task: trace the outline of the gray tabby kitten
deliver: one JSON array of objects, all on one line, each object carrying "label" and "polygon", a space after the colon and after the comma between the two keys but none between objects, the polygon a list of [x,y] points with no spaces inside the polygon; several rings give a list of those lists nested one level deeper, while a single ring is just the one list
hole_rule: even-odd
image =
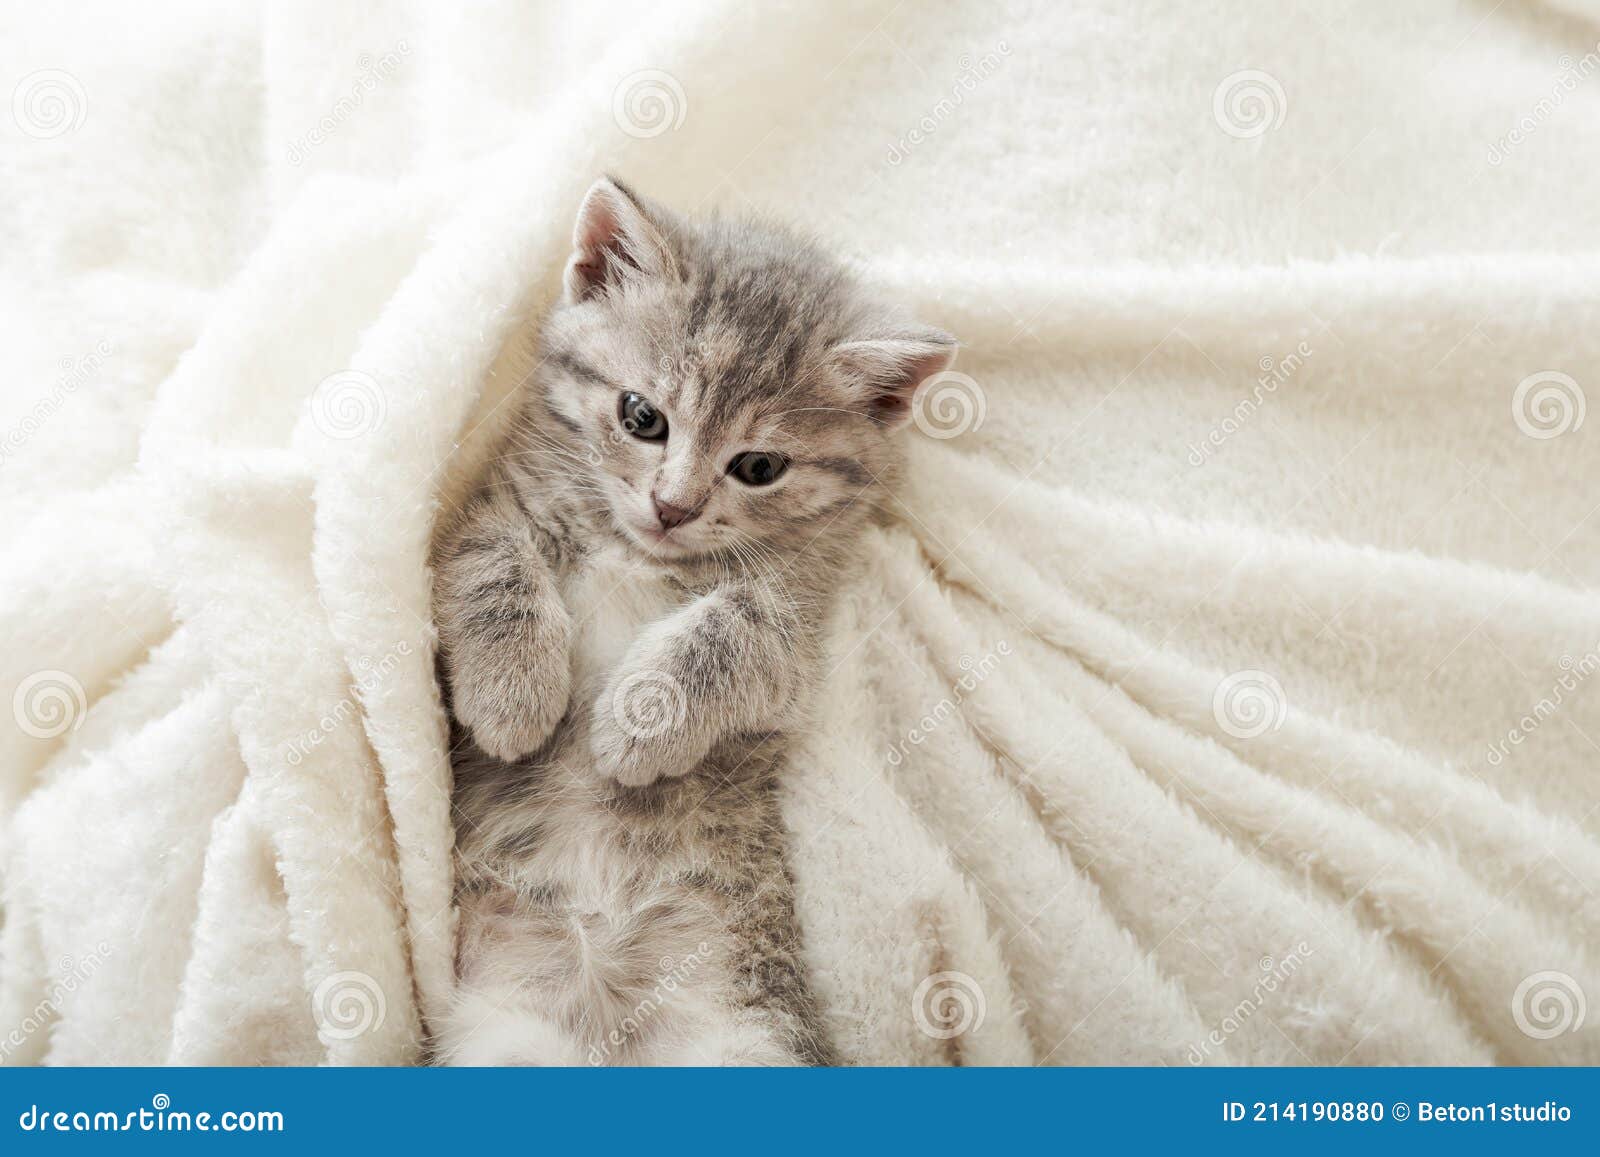
[{"label": "gray tabby kitten", "polygon": [[454,793],[460,914],[456,1001],[436,1036],[440,1059],[459,1064],[807,1064],[829,1060],[803,970],[776,788],[787,734],[802,726],[822,664],[830,605],[897,458],[891,435],[906,420],[916,384],[949,365],[956,345],[946,334],[912,323],[865,293],[840,264],[789,232],[752,222],[684,220],[604,179],[592,186],[578,215],[562,300],[543,323],[541,361],[520,402],[518,423],[436,555],[436,610],[443,670],[457,731]]}]

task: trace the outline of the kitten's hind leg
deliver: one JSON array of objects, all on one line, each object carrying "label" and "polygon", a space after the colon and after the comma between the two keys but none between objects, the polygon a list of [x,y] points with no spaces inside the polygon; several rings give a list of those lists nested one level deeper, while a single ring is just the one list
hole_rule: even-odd
[{"label": "kitten's hind leg", "polygon": [[526,1006],[525,996],[508,985],[504,991],[466,988],[458,989],[452,1007],[439,1027],[435,1049],[437,1064],[460,1067],[534,1066],[538,1067],[581,1066],[591,1063],[582,1045],[572,1034]]}]

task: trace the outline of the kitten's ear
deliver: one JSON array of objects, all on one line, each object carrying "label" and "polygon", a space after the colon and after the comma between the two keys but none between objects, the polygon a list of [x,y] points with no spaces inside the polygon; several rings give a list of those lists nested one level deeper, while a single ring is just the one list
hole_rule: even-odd
[{"label": "kitten's ear", "polygon": [[895,337],[851,342],[835,347],[835,362],[852,382],[849,387],[855,406],[889,429],[897,429],[910,418],[912,397],[922,381],[951,368],[959,345],[953,337],[937,329],[920,328]]},{"label": "kitten's ear", "polygon": [[604,176],[590,187],[578,212],[573,234],[573,251],[565,269],[564,287],[567,303],[572,304],[597,296],[632,275],[676,275],[676,264],[664,233],[652,214],[640,200],[616,181]]}]

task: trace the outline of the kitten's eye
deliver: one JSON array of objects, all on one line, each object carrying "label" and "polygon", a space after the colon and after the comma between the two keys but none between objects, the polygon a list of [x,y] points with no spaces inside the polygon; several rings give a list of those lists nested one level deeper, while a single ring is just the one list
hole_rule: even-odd
[{"label": "kitten's eye", "polygon": [[644,440],[660,440],[666,438],[668,427],[666,419],[653,405],[636,393],[624,392],[619,399],[619,419],[624,428],[637,437]]},{"label": "kitten's eye", "polygon": [[729,465],[728,472],[746,484],[753,486],[764,486],[773,482],[785,472],[789,463],[782,455],[766,452],[747,452],[737,456]]}]

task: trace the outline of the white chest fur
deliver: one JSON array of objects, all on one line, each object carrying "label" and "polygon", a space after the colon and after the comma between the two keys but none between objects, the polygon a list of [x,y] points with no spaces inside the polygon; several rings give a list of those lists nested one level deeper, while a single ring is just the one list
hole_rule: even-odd
[{"label": "white chest fur", "polygon": [[657,568],[642,560],[638,554],[618,545],[596,550],[562,579],[562,595],[573,625],[572,670],[574,687],[593,687],[624,657],[629,646],[645,626],[670,614],[679,604],[679,594]]}]

